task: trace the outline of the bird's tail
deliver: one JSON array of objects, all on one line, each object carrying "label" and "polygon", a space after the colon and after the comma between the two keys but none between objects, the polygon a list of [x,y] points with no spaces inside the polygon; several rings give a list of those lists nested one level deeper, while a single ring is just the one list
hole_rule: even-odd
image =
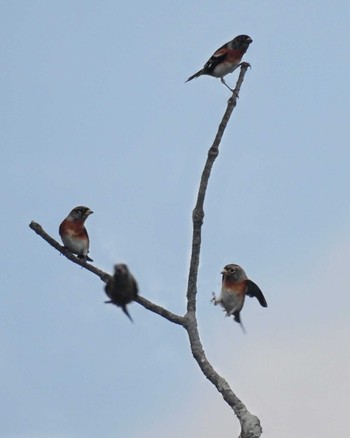
[{"label": "bird's tail", "polygon": [[234,321],[235,321],[240,324],[241,327],[244,334],[246,334],[247,333],[243,324],[241,320],[240,315],[241,314],[237,313],[235,314],[234,315]]},{"label": "bird's tail", "polygon": [[185,82],[191,81],[193,79],[198,77],[203,74],[203,69],[202,69],[196,73],[188,78]]},{"label": "bird's tail", "polygon": [[122,308],[123,311],[127,316],[130,320],[132,322],[134,322],[129,313],[127,309],[126,305],[121,305],[117,304],[112,300],[107,300],[109,301],[105,301],[105,303],[110,303]]},{"label": "bird's tail", "polygon": [[122,305],[124,306],[121,306],[123,311],[130,320],[132,322],[134,322],[129,313],[127,309],[126,305]]}]

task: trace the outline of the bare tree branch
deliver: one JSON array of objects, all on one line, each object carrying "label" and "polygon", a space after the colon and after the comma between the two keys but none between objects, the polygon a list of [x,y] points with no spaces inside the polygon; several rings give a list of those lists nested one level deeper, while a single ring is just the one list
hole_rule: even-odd
[{"label": "bare tree branch", "polygon": [[[235,88],[231,97],[228,101],[226,110],[220,124],[214,141],[208,152],[208,156],[202,173],[195,207],[192,216],[193,226],[192,249],[187,290],[187,312],[184,317],[173,313],[164,308],[153,303],[140,295],[134,300],[147,309],[159,315],[173,323],[183,326],[188,334],[192,354],[206,378],[213,384],[236,415],[240,422],[241,428],[240,438],[260,438],[262,431],[259,419],[248,411],[245,405],[234,393],[225,379],[218,374],[207,359],[200,339],[196,316],[196,305],[197,283],[201,244],[201,232],[204,216],[204,202],[209,179],[213,165],[219,153],[219,146],[233,110],[236,106],[241,86],[248,68],[251,67],[246,63],[242,63],[240,73]],[[83,267],[98,276],[105,284],[111,276],[109,274],[90,264],[76,257],[45,232],[39,224],[32,221],[29,226],[48,243],[71,261]]]},{"label": "bare tree branch", "polygon": [[[59,244],[58,242],[45,232],[41,225],[33,221],[28,226],[53,247],[72,262],[77,264],[83,267],[99,277],[106,284],[111,276],[107,273],[77,257],[64,247]],[[155,304],[141,296],[139,296],[134,300],[145,308],[151,311],[176,324],[180,325],[184,325],[185,320],[184,317],[175,314],[160,306]]]}]

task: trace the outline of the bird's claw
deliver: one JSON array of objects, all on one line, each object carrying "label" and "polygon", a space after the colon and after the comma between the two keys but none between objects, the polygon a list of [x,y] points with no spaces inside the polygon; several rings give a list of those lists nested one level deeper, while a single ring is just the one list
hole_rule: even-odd
[{"label": "bird's claw", "polygon": [[250,64],[247,62],[243,62],[239,65],[242,67],[247,68],[252,68]]}]

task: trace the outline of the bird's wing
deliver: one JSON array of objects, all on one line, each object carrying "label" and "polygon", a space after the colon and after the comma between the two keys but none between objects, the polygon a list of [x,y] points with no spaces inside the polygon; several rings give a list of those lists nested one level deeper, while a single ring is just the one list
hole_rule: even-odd
[{"label": "bird's wing", "polygon": [[256,297],[262,307],[267,307],[267,303],[265,298],[262,292],[258,286],[252,281],[251,280],[247,280],[246,282],[248,287],[247,288],[246,295],[250,296],[251,297]]},{"label": "bird's wing", "polygon": [[114,282],[114,281],[113,277],[110,277],[106,285],[105,286],[105,291],[108,297],[112,299],[111,294],[113,288]]},{"label": "bird's wing", "polygon": [[215,67],[226,59],[228,54],[228,50],[224,45],[223,47],[217,50],[207,62],[204,67],[204,71],[205,70],[209,72],[213,71]]}]

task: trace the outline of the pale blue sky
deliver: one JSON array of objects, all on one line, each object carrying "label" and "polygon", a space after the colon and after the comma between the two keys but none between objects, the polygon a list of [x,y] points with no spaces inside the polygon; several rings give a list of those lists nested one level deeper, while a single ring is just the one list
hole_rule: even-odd
[{"label": "pale blue sky", "polygon": [[[350,250],[349,151],[349,29],[350,5],[348,1],[285,2],[275,1],[198,1],[120,3],[112,1],[10,1],[0,1],[1,168],[1,194],[3,211],[2,288],[0,307],[0,437],[23,438],[125,437],[130,438],[238,437],[239,423],[191,358],[185,332],[134,303],[129,309],[136,324],[131,324],[119,309],[104,305],[103,285],[98,278],[67,261],[28,228],[31,219],[37,221],[57,240],[59,223],[75,205],[88,205],[95,213],[86,221],[91,241],[90,254],[99,268],[110,271],[115,262],[127,262],[138,281],[142,295],[172,310],[183,314],[191,234],[191,213],[202,167],[230,92],[217,80],[206,76],[185,84],[187,77],[200,69],[216,48],[243,32],[254,39],[244,59],[253,65],[246,75],[239,102],[226,132],[208,190],[198,293],[198,324],[208,358],[247,405],[260,418],[267,438],[322,438],[345,435],[350,389],[349,254]],[[220,271],[226,263],[239,263],[262,288],[270,307],[263,310],[256,301],[249,300],[241,316],[248,333],[245,337],[239,326],[210,304],[211,293],[220,289]],[[230,85],[235,83],[237,72],[225,78]]]}]

